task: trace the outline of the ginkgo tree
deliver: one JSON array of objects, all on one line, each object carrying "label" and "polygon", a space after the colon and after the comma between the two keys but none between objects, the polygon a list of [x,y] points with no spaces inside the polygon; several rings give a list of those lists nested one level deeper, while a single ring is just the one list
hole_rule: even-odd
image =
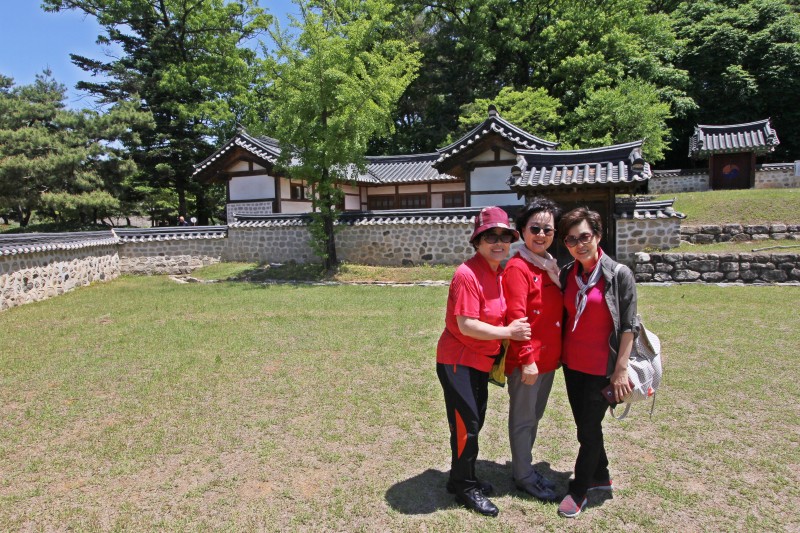
[{"label": "ginkgo tree", "polygon": [[392,18],[396,15],[393,5],[382,0],[301,1],[297,2],[300,14],[292,20],[293,31],[280,33],[278,26],[273,27],[277,59],[274,81],[273,107],[269,119],[269,130],[280,142],[282,150],[281,162],[291,176],[305,181],[313,188],[311,222],[312,245],[328,271],[337,264],[334,229],[343,192],[340,186],[365,167],[365,155],[370,139],[393,131],[392,117],[397,100],[416,74],[421,55],[406,42],[392,35]]}]

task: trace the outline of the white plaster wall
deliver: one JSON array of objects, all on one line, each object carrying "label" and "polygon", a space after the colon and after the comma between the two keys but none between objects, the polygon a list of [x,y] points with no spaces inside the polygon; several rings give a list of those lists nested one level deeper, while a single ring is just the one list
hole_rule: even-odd
[{"label": "white plaster wall", "polygon": [[312,208],[312,205],[310,201],[285,201],[285,200],[281,202],[281,212],[288,214],[294,214],[311,212]]},{"label": "white plaster wall", "polygon": [[462,182],[458,183],[435,183],[431,185],[431,192],[461,192],[465,191],[465,184]]},{"label": "white plaster wall", "polygon": [[497,167],[483,167],[475,168],[470,174],[470,190],[474,192],[477,191],[485,191],[508,190],[508,186],[506,182],[511,173],[511,166],[499,166]]},{"label": "white plaster wall", "polygon": [[357,196],[346,195],[345,198],[345,210],[361,210],[361,205],[360,198]]},{"label": "white plaster wall", "polygon": [[473,207],[481,207],[499,205],[499,206],[510,205],[524,205],[524,198],[518,198],[516,193],[503,194],[485,194],[471,195],[471,200],[470,205]]},{"label": "white plaster wall", "polygon": [[[251,169],[250,167],[251,163],[247,161],[238,161],[232,165],[225,170],[229,172],[246,171],[250,171]],[[264,167],[255,163],[252,163],[252,170],[263,170]]]},{"label": "white plaster wall", "polygon": [[229,182],[230,196],[231,200],[258,200],[275,198],[275,187],[274,178],[268,175],[261,175],[259,176],[247,176],[233,177]]}]

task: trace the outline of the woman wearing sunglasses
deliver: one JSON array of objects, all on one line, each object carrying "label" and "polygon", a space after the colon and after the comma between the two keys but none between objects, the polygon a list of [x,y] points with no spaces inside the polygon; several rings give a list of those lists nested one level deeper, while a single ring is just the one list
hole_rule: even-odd
[{"label": "woman wearing sunglasses", "polygon": [[562,351],[562,362],[567,393],[577,430],[579,450],[568,492],[559,505],[558,512],[561,516],[571,518],[577,516],[587,504],[587,492],[593,490],[612,491],[612,485],[602,431],[602,423],[608,404],[600,391],[611,383],[617,403],[632,390],[628,381],[627,366],[636,327],[637,298],[634,277],[630,269],[623,265],[617,270],[618,263],[605,254],[599,245],[602,233],[602,222],[599,214],[586,208],[577,208],[565,214],[559,222],[559,232],[574,261],[562,269],[560,279],[564,292],[564,305],[566,310]]},{"label": "woman wearing sunglasses", "polygon": [[526,316],[531,326],[531,339],[523,341],[511,341],[506,354],[505,371],[508,377],[509,409],[508,428],[512,462],[512,476],[518,489],[540,500],[549,502],[557,499],[554,483],[535,470],[532,464],[532,450],[537,434],[538,424],[544,413],[552,387],[555,371],[560,365],[563,311],[563,302],[557,262],[547,251],[554,241],[556,221],[560,214],[560,208],[551,200],[538,196],[519,212],[515,222],[524,243],[506,265],[503,277],[503,286],[507,304],[507,321]]},{"label": "woman wearing sunglasses", "polygon": [[444,330],[437,345],[437,375],[443,389],[450,432],[451,468],[447,491],[455,494],[456,500],[467,508],[488,516],[496,516],[499,510],[487,497],[493,490],[492,485],[477,478],[475,468],[479,449],[478,435],[484,423],[488,397],[488,377],[496,355],[500,352],[502,339],[521,341],[530,339],[530,327],[525,317],[505,325],[506,305],[501,286],[501,262],[508,256],[510,244],[519,239],[519,233],[510,227],[507,214],[500,207],[486,207],[476,216],[474,229],[470,241],[476,251],[475,255],[457,268],[449,288]]}]

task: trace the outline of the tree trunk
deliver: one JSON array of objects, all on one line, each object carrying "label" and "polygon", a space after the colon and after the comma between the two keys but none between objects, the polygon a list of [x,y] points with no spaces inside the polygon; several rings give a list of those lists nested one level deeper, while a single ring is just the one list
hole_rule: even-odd
[{"label": "tree trunk", "polygon": [[206,201],[205,194],[202,187],[197,189],[196,199],[197,209],[197,225],[204,226],[209,225],[209,218],[208,207]]},{"label": "tree trunk", "polygon": [[20,223],[20,227],[27,227],[33,210],[28,210],[21,206],[17,206],[16,210]]},{"label": "tree trunk", "polygon": [[335,242],[333,211],[329,209],[323,212],[323,225],[326,241],[326,257],[324,263],[324,267],[327,272],[332,272],[338,263]]}]

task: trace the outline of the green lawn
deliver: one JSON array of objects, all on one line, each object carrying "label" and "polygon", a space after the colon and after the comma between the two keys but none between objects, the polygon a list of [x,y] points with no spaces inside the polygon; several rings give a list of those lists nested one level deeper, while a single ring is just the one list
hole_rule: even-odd
[{"label": "green lawn", "polygon": [[773,223],[771,222],[796,224],[800,223],[800,189],[756,189],[665,194],[656,196],[659,200],[675,198],[674,208],[688,216],[681,224],[688,225],[719,224],[731,223],[752,224]]},{"label": "green lawn", "polygon": [[[512,489],[506,433],[507,391],[492,386],[488,421],[482,435],[479,473],[496,485],[501,516],[489,520],[456,507],[443,487],[450,458],[442,397],[434,369],[434,348],[443,324],[446,287],[281,286],[244,283],[177,284],[164,277],[126,277],[0,313],[3,347],[0,364],[0,530],[159,531],[182,530],[471,531],[561,530],[565,525],[553,506],[528,500]],[[666,346],[666,376],[652,422],[639,405],[625,422],[606,421],[607,442],[616,491],[613,499],[591,498],[589,509],[569,526],[592,531],[739,530],[797,530],[800,526],[800,365],[800,320],[796,311],[800,287],[641,286],[640,310]],[[542,468],[564,488],[576,454],[574,428],[559,374],[534,453]]]}]

